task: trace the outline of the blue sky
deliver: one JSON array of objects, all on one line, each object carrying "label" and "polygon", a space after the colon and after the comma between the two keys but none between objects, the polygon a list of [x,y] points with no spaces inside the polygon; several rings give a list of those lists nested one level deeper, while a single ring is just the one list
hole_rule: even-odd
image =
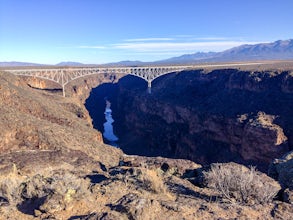
[{"label": "blue sky", "polygon": [[269,42],[281,39],[293,39],[293,0],[287,0],[0,0],[0,61],[17,61],[53,64],[63,61],[74,61],[86,63],[104,63],[125,60],[136,60],[149,61],[158,60],[189,53],[215,51],[221,51],[244,43],[252,44],[260,42]]}]

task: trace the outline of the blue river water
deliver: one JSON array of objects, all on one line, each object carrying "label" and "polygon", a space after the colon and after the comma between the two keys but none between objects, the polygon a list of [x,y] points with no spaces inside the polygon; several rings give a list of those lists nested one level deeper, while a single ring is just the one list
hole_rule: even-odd
[{"label": "blue river water", "polygon": [[112,117],[111,103],[107,100],[106,99],[106,105],[105,112],[104,112],[106,121],[103,125],[104,127],[103,137],[108,141],[110,145],[118,147],[117,141],[120,139],[114,134],[113,127],[113,125],[112,125],[114,121]]}]

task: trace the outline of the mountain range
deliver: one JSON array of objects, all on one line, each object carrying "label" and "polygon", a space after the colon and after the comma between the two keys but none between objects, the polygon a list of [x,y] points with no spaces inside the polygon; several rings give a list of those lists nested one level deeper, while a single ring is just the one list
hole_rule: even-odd
[{"label": "mountain range", "polygon": [[[103,64],[110,66],[133,66],[150,65],[173,64],[191,64],[211,62],[222,62],[245,61],[268,60],[288,60],[293,59],[293,38],[288,40],[280,40],[270,43],[263,43],[251,45],[246,44],[236,47],[220,52],[199,52],[191,54],[185,54],[180,56],[162,60],[152,62],[132,61],[122,61],[113,63]],[[29,63],[21,62],[0,62],[0,67],[23,66],[43,66],[44,64]],[[67,61],[56,64],[55,66],[89,66],[88,64],[83,64],[83,63]],[[90,66],[99,66],[98,64],[91,64]]]},{"label": "mountain range", "polygon": [[222,52],[214,52],[202,53],[202,52],[191,54],[186,54],[181,56],[159,61],[156,63],[172,63],[183,64],[192,63],[211,62],[244,61],[267,60],[288,60],[293,59],[293,39],[288,40],[280,40],[270,43],[264,43],[252,45],[247,45],[247,44],[236,47],[226,50]]}]

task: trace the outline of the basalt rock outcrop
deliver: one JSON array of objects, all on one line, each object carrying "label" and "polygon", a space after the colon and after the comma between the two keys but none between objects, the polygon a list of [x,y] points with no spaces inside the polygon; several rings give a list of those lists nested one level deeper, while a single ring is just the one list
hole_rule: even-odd
[{"label": "basalt rock outcrop", "polygon": [[291,151],[282,157],[278,159],[276,159],[270,164],[269,175],[276,179],[281,185],[283,189],[283,197],[284,201],[289,202],[287,203],[293,204],[293,152]]},{"label": "basalt rock outcrop", "polygon": [[121,148],[131,154],[158,155],[179,158],[187,158],[199,163],[207,164],[213,162],[220,162],[235,161],[240,163],[257,165],[262,169],[266,169],[272,160],[281,156],[293,148],[293,111],[293,74],[289,71],[246,71],[235,69],[221,69],[217,70],[204,70],[184,71],[177,74],[168,74],[153,81],[152,94],[147,94],[145,82],[131,76],[124,77],[118,82],[119,89],[117,98],[119,115],[116,119],[118,124],[117,132],[121,140]]}]

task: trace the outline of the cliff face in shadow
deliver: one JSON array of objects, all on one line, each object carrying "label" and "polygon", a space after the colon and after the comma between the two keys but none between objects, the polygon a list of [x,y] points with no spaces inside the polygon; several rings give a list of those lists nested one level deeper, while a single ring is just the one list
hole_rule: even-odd
[{"label": "cliff face in shadow", "polygon": [[[146,93],[147,86],[146,82],[134,76],[125,76],[117,74],[104,74],[91,76],[74,81],[66,86],[66,94],[77,99],[86,105],[96,129],[103,131],[105,100],[106,96],[112,104],[114,122],[114,130],[120,139],[120,146],[126,153],[153,156],[162,156],[178,158],[186,158],[201,163],[234,161],[249,164],[259,165],[266,167],[275,158],[279,157],[293,147],[292,114],[292,97],[293,85],[291,72],[282,70],[274,71],[263,70],[259,71],[230,69],[220,69],[216,70],[204,71],[199,70],[182,72],[178,74],[168,74],[153,81],[152,95]],[[42,81],[30,80],[30,86],[35,87],[45,88]]]},{"label": "cliff face in shadow", "polygon": [[214,162],[235,161],[247,164],[262,165],[268,165],[274,158],[279,157],[290,148],[292,149],[293,131],[292,125],[293,121],[293,74],[289,72],[278,72],[264,71],[260,72],[244,71],[233,69],[223,69],[225,70],[201,71],[187,71],[176,74],[169,74],[161,77],[153,82],[152,94],[146,94],[146,83],[141,80],[131,76],[127,76],[119,80],[118,105],[119,116],[118,121],[119,125],[118,134],[121,140],[121,147],[126,153],[133,154],[156,155],[179,158],[186,158],[203,164]]}]

